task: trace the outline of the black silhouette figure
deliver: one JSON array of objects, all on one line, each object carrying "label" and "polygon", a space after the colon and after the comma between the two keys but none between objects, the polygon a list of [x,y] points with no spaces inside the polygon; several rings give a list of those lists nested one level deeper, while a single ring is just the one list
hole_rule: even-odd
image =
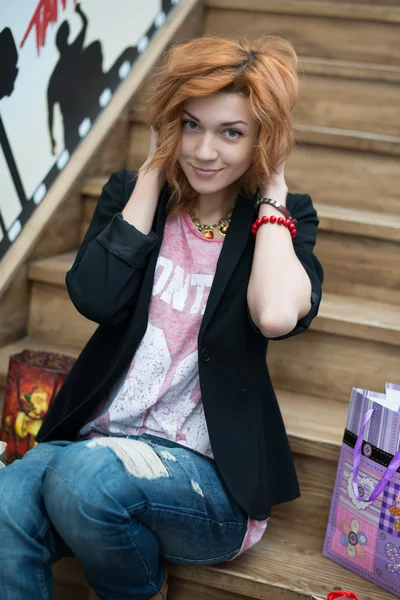
[{"label": "black silhouette figure", "polygon": [[[7,27],[0,32],[0,100],[11,95],[14,90],[14,86],[19,70],[17,66],[18,60],[18,54],[16,45],[11,30]],[[17,193],[22,206],[26,205],[27,200],[20,176],[7,135],[2,118],[0,117],[0,145]],[[3,219],[0,212],[0,230],[6,231]]]},{"label": "black silhouette figure", "polygon": [[59,60],[50,78],[47,94],[48,108],[48,125],[53,156],[55,152],[55,141],[53,132],[54,112],[54,105],[58,102],[63,119],[64,139],[64,147],[71,152],[79,141],[79,127],[85,117],[94,118],[99,113],[99,98],[103,90],[107,87],[114,89],[119,80],[118,71],[122,63],[126,60],[133,61],[137,54],[136,48],[132,47],[127,48],[117,60],[108,73],[104,73],[102,68],[103,58],[101,45],[99,41],[95,41],[85,48],[84,44],[88,25],[88,20],[79,3],[74,7],[83,22],[81,31],[72,43],[68,43],[70,28],[68,22],[64,21],[59,28],[56,37],[56,44],[60,54]]},{"label": "black silhouette figure", "polygon": [[9,28],[5,28],[0,33],[0,100],[6,96],[10,96],[14,90],[14,86],[18,73],[17,63],[18,61],[18,55],[17,50],[13,36]]}]

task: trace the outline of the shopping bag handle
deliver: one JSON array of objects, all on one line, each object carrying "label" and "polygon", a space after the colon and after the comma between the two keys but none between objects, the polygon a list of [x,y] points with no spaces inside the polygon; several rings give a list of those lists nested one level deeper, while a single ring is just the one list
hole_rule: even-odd
[{"label": "shopping bag handle", "polygon": [[353,486],[354,494],[357,500],[365,502],[373,502],[381,493],[393,475],[400,466],[400,449],[396,452],[383,475],[368,499],[360,497],[358,489],[358,476],[361,460],[363,439],[366,425],[370,419],[375,409],[370,409],[365,415],[363,421],[354,450]]},{"label": "shopping bag handle", "polygon": [[328,594],[327,599],[328,600],[334,600],[338,598],[349,598],[354,600],[358,600],[358,598],[356,594],[355,593],[341,590],[337,591],[335,591]]}]

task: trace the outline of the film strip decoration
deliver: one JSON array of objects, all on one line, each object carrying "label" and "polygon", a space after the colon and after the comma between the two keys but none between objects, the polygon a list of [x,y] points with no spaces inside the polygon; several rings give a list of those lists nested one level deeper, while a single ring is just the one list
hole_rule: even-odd
[{"label": "film strip decoration", "polygon": [[36,208],[42,201],[53,182],[68,163],[73,152],[88,134],[92,128],[97,118],[109,103],[118,87],[128,76],[132,70],[138,57],[145,52],[156,32],[163,27],[172,10],[179,4],[182,0],[162,0],[161,10],[156,16],[152,24],[140,39],[136,46],[127,49],[123,55],[123,59],[117,70],[112,70],[107,74],[104,87],[95,104],[91,106],[77,129],[68,136],[68,143],[51,168],[39,184],[31,197],[27,198],[17,167],[0,113],[0,146],[6,162],[18,197],[22,208],[20,214],[7,229],[0,211],[0,260],[17,238],[26,223]]}]

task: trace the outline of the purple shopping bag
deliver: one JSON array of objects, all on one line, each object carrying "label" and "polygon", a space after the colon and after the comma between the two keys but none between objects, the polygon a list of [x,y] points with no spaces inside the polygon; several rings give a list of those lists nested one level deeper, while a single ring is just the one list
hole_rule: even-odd
[{"label": "purple shopping bag", "polygon": [[333,494],[329,519],[323,550],[323,555],[400,598],[400,423],[400,386],[386,384],[386,395],[353,388]]}]

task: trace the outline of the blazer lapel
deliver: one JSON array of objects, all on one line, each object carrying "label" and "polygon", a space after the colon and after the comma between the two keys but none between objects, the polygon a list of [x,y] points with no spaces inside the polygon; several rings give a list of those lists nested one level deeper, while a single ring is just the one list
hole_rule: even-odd
[{"label": "blazer lapel", "polygon": [[257,199],[257,195],[251,198],[240,195],[237,198],[230,225],[222,247],[221,253],[218,261],[215,275],[208,299],[199,334],[199,340],[201,339],[219,302],[231,276],[244,250],[249,237],[254,216],[254,206]]}]

